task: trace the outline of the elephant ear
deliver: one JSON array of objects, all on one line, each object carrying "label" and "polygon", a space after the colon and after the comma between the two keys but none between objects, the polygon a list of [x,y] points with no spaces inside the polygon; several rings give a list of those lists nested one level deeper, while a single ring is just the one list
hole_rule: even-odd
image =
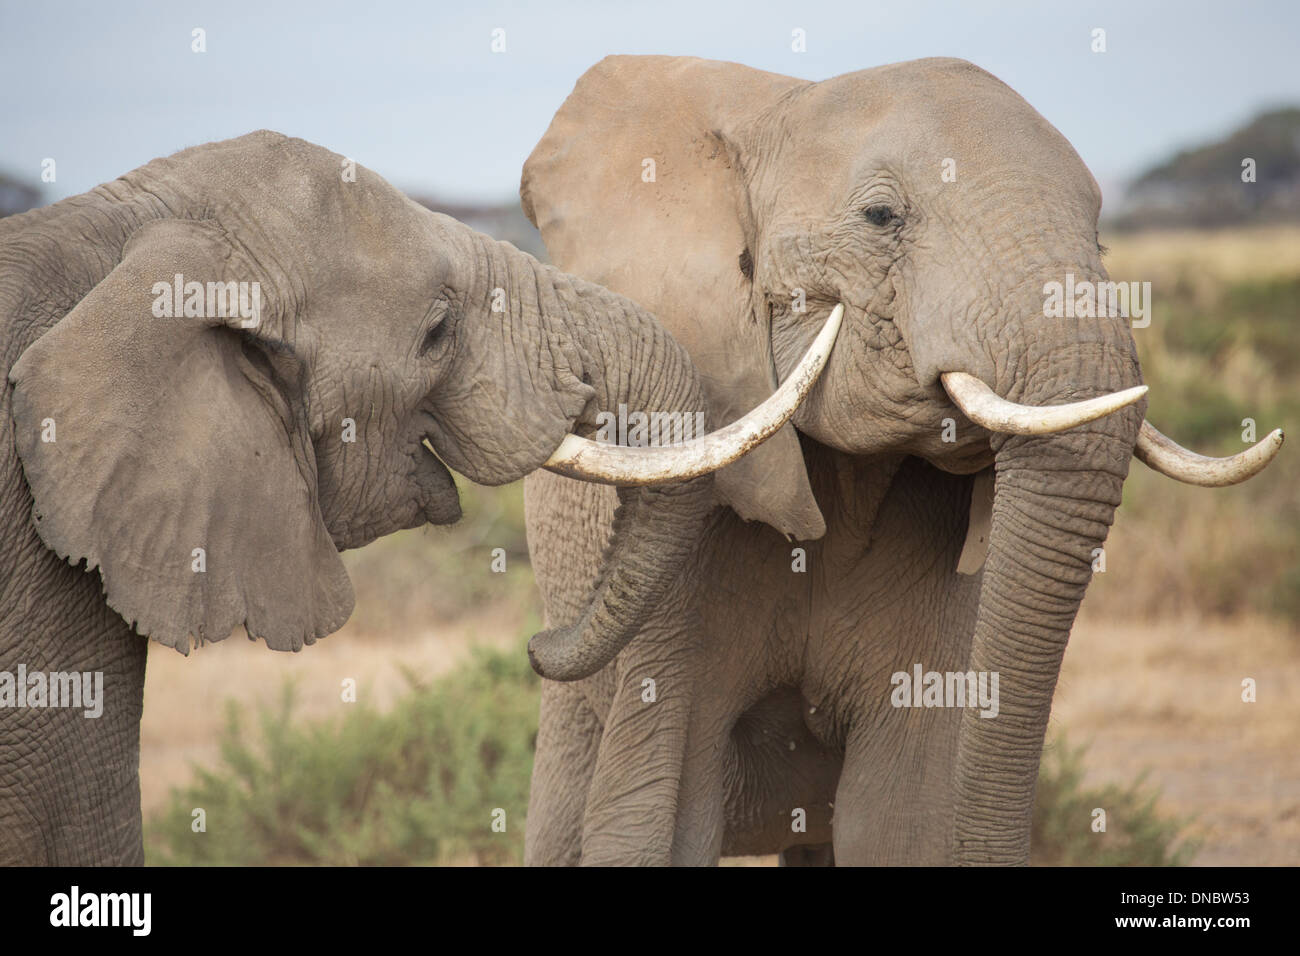
[{"label": "elephant ear", "polygon": [[[581,78],[525,164],[521,187],[522,208],[539,229],[555,265],[620,292],[648,308],[689,352],[700,373],[715,427],[731,422],[766,399],[778,385],[768,325],[754,316],[751,285],[740,264],[747,250],[748,199],[730,140],[755,112],[804,82],[732,64],[690,58],[615,56],[604,59]],[[719,497],[745,519],[764,521],[782,533],[802,539],[820,538],[826,527],[810,487],[796,431],[788,423],[775,436],[715,476]]]},{"label": "elephant ear", "polygon": [[222,640],[240,625],[275,649],[296,650],[342,626],[353,609],[351,586],[317,504],[314,455],[297,415],[269,376],[270,361],[249,344],[254,333],[238,331],[242,318],[184,317],[178,301],[174,317],[156,317],[157,292],[176,282],[253,281],[222,232],[211,223],[171,220],[147,224],[130,238],[119,265],[23,354],[11,371],[16,445],[34,501],[33,520],[44,543],[62,558],[100,570],[107,603],[142,634],[187,654],[191,644]]}]

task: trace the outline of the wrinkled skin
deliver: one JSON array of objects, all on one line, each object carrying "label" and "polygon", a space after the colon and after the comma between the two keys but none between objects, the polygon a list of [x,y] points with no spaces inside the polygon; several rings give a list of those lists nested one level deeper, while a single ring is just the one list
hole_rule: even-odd
[{"label": "wrinkled skin", "polygon": [[[544,683],[525,855],[530,863],[713,863],[723,854],[782,852],[786,863],[1027,863],[1035,778],[1054,689],[1070,629],[1120,497],[1146,402],[1053,436],[995,436],[966,420],[940,385],[941,372],[970,372],[1010,401],[1051,406],[1136,386],[1142,380],[1127,319],[1043,317],[1045,282],[1105,278],[1096,232],[1101,197],[1096,183],[1067,141],[1011,89],[967,62],[943,59],[897,64],[812,83],[729,64],[685,58],[609,57],[584,75],[526,165],[521,195],[558,265],[638,299],[692,352],[713,409],[747,408],[788,371],[834,302],[847,306],[842,333],[819,383],[782,434],[715,477],[720,500],[680,578],[639,635],[605,671],[577,684]],[[525,481],[530,546],[549,621],[573,619],[613,506],[608,491],[540,473]],[[925,670],[999,672],[1001,713],[989,720],[976,709],[892,707],[892,673]],[[957,574],[977,471],[996,472],[987,558],[978,574]],[[641,156],[656,159],[656,183],[636,180]],[[786,533],[807,553],[801,571]],[[655,680],[655,703],[643,697],[646,678]],[[955,423],[955,441],[944,441],[944,419]]]},{"label": "wrinkled skin", "polygon": [[[597,412],[617,406],[692,411],[703,408],[698,380],[686,354],[646,312],[620,296],[562,273],[412,202],[365,168],[346,178],[343,158],[310,143],[264,132],[183,151],[75,198],[0,223],[0,324],[6,372],[0,443],[0,670],[103,672],[103,714],[94,720],[71,708],[0,708],[0,864],[142,863],[137,755],[147,637],[183,652],[242,627],[275,650],[299,650],[343,625],[354,597],[338,553],[402,528],[456,521],[461,512],[448,464],[479,483],[507,483],[542,465],[567,433],[591,431]],[[673,528],[689,543],[712,498],[705,479],[653,490],[619,492],[636,507],[628,538],[612,541],[600,576],[606,591],[588,594],[607,622],[644,613],[626,578],[654,581],[658,558],[674,569]],[[157,282],[166,289],[178,272],[186,282],[259,282],[260,315],[156,317]]]}]

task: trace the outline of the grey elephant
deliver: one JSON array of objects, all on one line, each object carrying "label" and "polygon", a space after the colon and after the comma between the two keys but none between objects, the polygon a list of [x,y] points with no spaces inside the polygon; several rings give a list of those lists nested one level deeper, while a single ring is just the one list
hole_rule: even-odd
[{"label": "grey elephant", "polygon": [[[1178,479],[1208,485],[1238,482],[1264,466],[1282,444],[1280,431],[1234,459],[1204,459],[1182,449],[1144,422],[1144,389],[1126,309],[1116,308],[1096,236],[1101,192],[1068,141],[1009,87],[964,60],[927,58],[814,82],[693,58],[609,57],[586,72],[524,167],[521,197],[557,265],[631,296],[654,312],[691,354],[720,423],[762,400],[786,375],[828,308],[845,306],[841,338],[818,384],[781,433],[714,477],[717,502],[680,574],[630,645],[600,669],[546,671],[527,829],[528,863],[713,863],[723,854],[782,853],[783,862],[1025,864],[1037,769],[1061,658],[1133,456]],[[610,490],[539,472],[524,482],[530,550],[550,623],[577,621],[615,511]],[[1071,309],[1053,310],[1050,290],[1071,288]]]},{"label": "grey elephant", "polygon": [[461,510],[447,464],[478,483],[506,483],[544,465],[584,479],[621,482],[620,529],[576,624],[536,637],[540,661],[576,667],[625,643],[676,572],[692,539],[671,526],[698,524],[711,508],[709,471],[779,427],[807,389],[755,414],[727,448],[710,435],[671,447],[619,449],[589,440],[601,411],[621,404],[691,414],[705,408],[698,378],[686,353],[647,312],[625,298],[558,271],[409,200],[374,173],[318,146],[264,131],[158,159],[89,193],[0,222],[0,327],[5,357],[0,480],[0,863],[98,864],[142,862],[138,758],[147,637],[180,651],[224,638],[239,626],[275,650],[297,650],[338,629],[352,612],[353,594],[338,553],[402,528],[457,521]]}]

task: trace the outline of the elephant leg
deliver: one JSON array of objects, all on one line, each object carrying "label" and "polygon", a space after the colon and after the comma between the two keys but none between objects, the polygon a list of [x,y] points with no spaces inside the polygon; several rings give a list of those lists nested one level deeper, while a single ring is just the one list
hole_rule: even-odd
[{"label": "elephant leg", "polygon": [[529,866],[576,866],[581,860],[583,820],[588,792],[595,771],[602,731],[600,721],[578,685],[544,680],[542,687],[539,727],[530,790],[525,839],[525,864]]},{"label": "elephant leg", "polygon": [[677,866],[711,866],[717,864],[721,855],[725,826],[725,789],[731,730],[736,716],[731,711],[735,699],[726,687],[713,687],[702,699],[695,701],[682,770],[672,851],[672,865]]},{"label": "elephant leg", "polygon": [[849,742],[834,804],[833,829],[833,856],[840,866],[883,865],[945,865],[952,859],[946,826],[951,819],[950,772],[957,711],[947,711],[945,723],[952,726],[924,728],[900,741],[874,730],[857,732]]},{"label": "elephant leg", "polygon": [[[579,854],[582,863],[667,864],[670,858],[678,782],[689,717],[690,671],[682,657],[681,623],[662,628],[657,622],[683,619],[690,589],[679,585],[647,622],[644,630],[610,664],[589,679],[569,685],[545,682],[530,805],[526,857],[531,862],[574,862]],[[529,548],[548,624],[576,620],[599,564],[617,501],[613,489],[538,471],[523,482]],[[571,846],[575,818],[581,837],[580,853]]]},{"label": "elephant leg", "polygon": [[930,675],[914,687],[918,667],[924,675],[953,674],[966,673],[980,577],[954,573],[965,533],[964,510],[970,497],[970,478],[947,475],[918,462],[904,464],[880,508],[872,546],[851,569],[845,562],[827,562],[847,569],[841,592],[857,594],[858,613],[828,622],[823,656],[818,659],[818,678],[808,693],[814,699],[833,698],[826,687],[850,674],[851,697],[835,701],[836,718],[844,727],[844,764],[836,790],[833,825],[834,856],[838,865],[950,864],[954,797],[952,776],[962,712],[976,701],[937,699],[921,694]]},{"label": "elephant leg", "polygon": [[[61,635],[59,646],[15,646],[7,637],[36,631],[20,629],[0,637],[0,670],[12,671],[24,663],[30,672],[59,670],[101,687],[95,707],[31,707],[0,710],[0,860],[0,865],[135,866],[144,864],[139,779],[139,746],[147,641],[104,613],[100,613],[101,626],[93,629],[56,619],[53,629]],[[67,590],[69,604],[77,606],[78,586]]]},{"label": "elephant leg", "polygon": [[696,762],[688,760],[683,775],[683,787],[679,797],[679,811],[673,838],[671,861],[673,866],[715,866],[720,861],[725,822],[724,809],[724,781],[722,769],[714,757],[712,762],[702,766],[691,766]]},{"label": "elephant leg", "polygon": [[616,660],[616,687],[600,746],[584,817],[582,857],[583,865],[667,865],[671,863],[680,783],[689,732],[698,667],[681,614],[665,614],[666,623],[651,622]]}]

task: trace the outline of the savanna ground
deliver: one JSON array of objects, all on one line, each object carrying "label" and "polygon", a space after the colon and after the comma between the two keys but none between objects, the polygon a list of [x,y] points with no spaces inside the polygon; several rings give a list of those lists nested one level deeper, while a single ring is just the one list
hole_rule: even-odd
[{"label": "savanna ground", "polygon": [[[539,626],[539,604],[528,567],[519,487],[484,489],[463,486],[465,519],[457,528],[407,531],[345,556],[359,600],[346,628],[300,654],[275,654],[236,636],[189,656],[151,648],[142,734],[141,777],[150,862],[510,863],[519,860],[538,690],[522,652],[522,640]],[[1035,831],[1038,863],[1300,864],[1300,450],[1289,446],[1265,475],[1234,489],[1206,490],[1176,484],[1134,464],[1106,551],[1106,572],[1096,576],[1070,643],[1055,703]],[[1150,391],[1149,417],[1161,430],[1204,454],[1226,454],[1242,449],[1243,419],[1254,418],[1258,434],[1300,424],[1300,227],[1216,233],[1150,233],[1106,238],[1111,278],[1152,282],[1152,325],[1134,332]],[[1091,832],[1092,810],[1108,809],[1108,834]],[[506,573],[491,572],[492,549],[505,548]],[[192,832],[193,808],[205,808],[206,833]],[[490,813],[504,810],[506,833],[492,832]],[[1242,702],[1243,680],[1255,681],[1256,702]],[[356,703],[343,701],[345,681],[356,681]]]}]

